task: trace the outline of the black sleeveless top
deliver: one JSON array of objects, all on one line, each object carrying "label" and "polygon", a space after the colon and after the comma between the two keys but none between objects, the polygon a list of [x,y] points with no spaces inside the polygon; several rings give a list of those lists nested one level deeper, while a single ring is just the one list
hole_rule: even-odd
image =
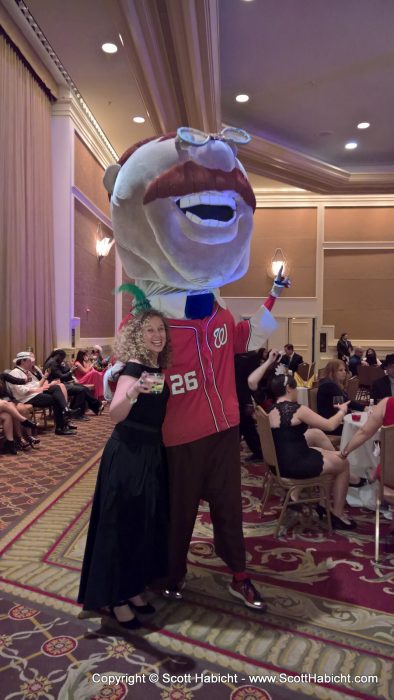
[{"label": "black sleeveless top", "polygon": [[323,462],[323,456],[317,449],[308,447],[305,437],[305,433],[310,426],[302,422],[296,425],[290,425],[296,411],[301,407],[299,403],[287,401],[275,403],[271,410],[277,409],[280,416],[280,427],[271,429],[276,449],[280,473],[283,477],[292,478],[311,478],[320,474],[322,470]]}]

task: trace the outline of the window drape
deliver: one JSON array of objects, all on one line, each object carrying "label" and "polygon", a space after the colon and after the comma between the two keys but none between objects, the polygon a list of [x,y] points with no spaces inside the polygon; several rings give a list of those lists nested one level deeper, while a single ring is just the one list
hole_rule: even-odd
[{"label": "window drape", "polygon": [[53,233],[51,157],[51,103],[48,97],[4,36],[0,36],[0,371],[11,366],[14,355],[30,346],[34,349],[38,362],[42,361],[55,345],[54,258]]}]

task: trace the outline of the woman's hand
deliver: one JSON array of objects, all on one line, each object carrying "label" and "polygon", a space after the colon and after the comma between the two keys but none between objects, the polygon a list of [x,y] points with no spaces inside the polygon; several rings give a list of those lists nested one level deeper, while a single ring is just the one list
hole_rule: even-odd
[{"label": "woman's hand", "polygon": [[334,408],[336,408],[344,414],[346,414],[348,410],[348,406],[350,402],[350,400],[344,403],[335,405]]},{"label": "woman's hand", "polygon": [[155,384],[155,378],[147,372],[143,372],[135,385],[135,389],[138,393],[151,393],[153,385]]},{"label": "woman's hand", "polygon": [[268,357],[266,361],[269,365],[274,364],[278,359],[281,355],[281,352],[277,349],[271,349]]}]

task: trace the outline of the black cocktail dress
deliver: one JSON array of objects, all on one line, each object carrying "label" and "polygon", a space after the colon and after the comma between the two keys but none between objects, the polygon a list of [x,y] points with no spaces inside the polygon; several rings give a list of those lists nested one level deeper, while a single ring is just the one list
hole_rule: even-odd
[{"label": "black cocktail dress", "polygon": [[[107,605],[114,605],[141,592],[153,581],[166,575],[167,565],[168,479],[165,452],[162,444],[161,427],[164,419],[169,390],[165,383],[162,394],[140,394],[125,420],[117,424],[104,449],[99,469],[93,502],[82,569],[78,602],[83,603],[84,609],[94,610]],[[128,362],[122,373],[132,377],[140,377],[143,371],[154,372],[158,370],[136,363]]]},{"label": "black cocktail dress", "polygon": [[291,425],[292,418],[300,406],[297,402],[284,401],[274,404],[271,410],[277,409],[280,415],[280,427],[271,429],[275,445],[280,473],[282,477],[300,479],[313,478],[317,476],[322,472],[323,462],[323,456],[319,450],[309,447],[305,438],[305,433],[309,426],[302,422],[296,425]]}]

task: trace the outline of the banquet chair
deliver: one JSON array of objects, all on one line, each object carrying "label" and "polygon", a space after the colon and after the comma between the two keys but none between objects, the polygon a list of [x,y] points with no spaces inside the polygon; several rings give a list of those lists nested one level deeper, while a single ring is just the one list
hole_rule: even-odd
[{"label": "banquet chair", "polygon": [[296,371],[303,381],[307,381],[309,377],[309,364],[305,362],[301,362],[298,366]]},{"label": "banquet chair", "polygon": [[263,490],[261,504],[261,517],[263,517],[264,510],[274,485],[279,485],[286,493],[275,531],[275,537],[277,537],[292,495],[297,493],[301,489],[308,492],[304,497],[297,496],[296,502],[300,504],[314,504],[323,503],[327,513],[328,533],[332,534],[332,528],[330,508],[330,486],[333,478],[327,474],[322,474],[317,477],[304,479],[294,479],[282,477],[280,474],[275,446],[269,421],[269,415],[258,405],[255,414],[265,464],[267,468],[263,482]]},{"label": "banquet chair", "polygon": [[312,362],[312,363],[309,368],[307,380],[311,379],[314,374],[315,370],[315,362]]},{"label": "banquet chair", "polygon": [[358,376],[354,376],[348,380],[346,387],[346,391],[348,395],[349,400],[354,401],[356,400],[356,397],[359,390],[359,385],[360,381]]},{"label": "banquet chair", "polygon": [[381,475],[379,481],[379,487],[377,492],[376,501],[375,526],[375,556],[374,563],[379,563],[380,529],[380,508],[383,500],[388,502],[394,505],[394,425],[389,426],[382,426],[380,439],[381,443],[381,449],[380,453],[381,461]]},{"label": "banquet chair", "polygon": [[385,374],[384,370],[379,366],[368,366],[360,364],[357,368],[357,375],[359,379],[360,386],[370,389],[373,383],[378,379],[382,378]]}]

